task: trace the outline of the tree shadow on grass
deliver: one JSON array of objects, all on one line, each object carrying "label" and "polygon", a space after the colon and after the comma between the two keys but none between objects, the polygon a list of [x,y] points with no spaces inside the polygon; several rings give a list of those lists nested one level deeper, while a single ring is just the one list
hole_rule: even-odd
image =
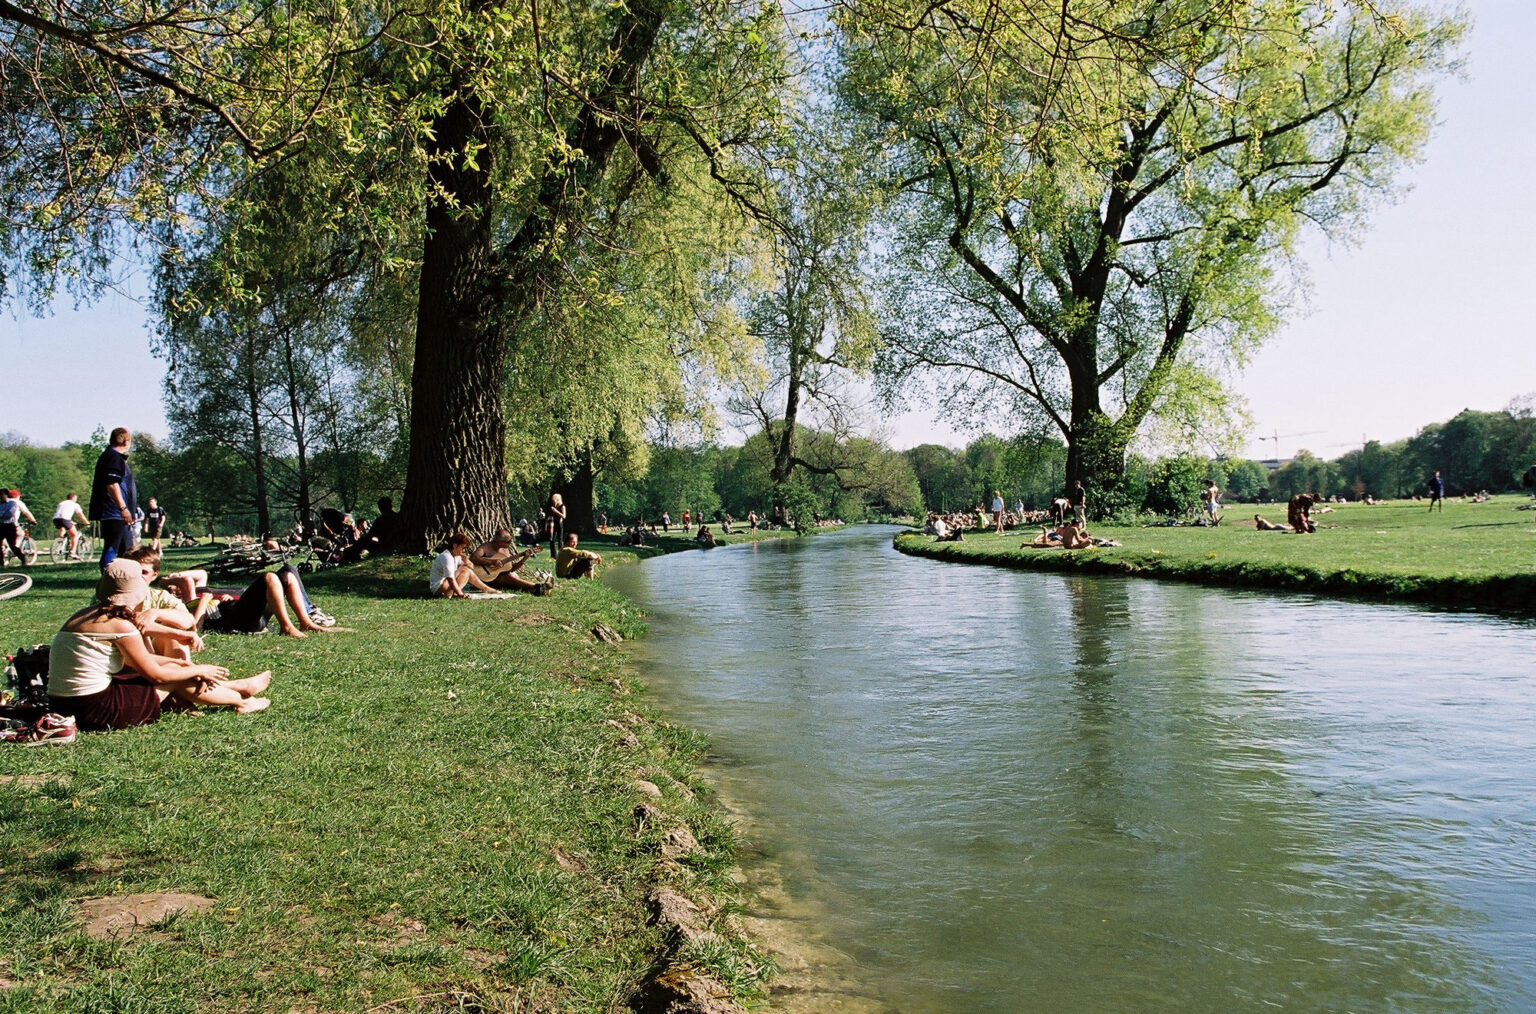
[{"label": "tree shadow on grass", "polygon": [[319,596],[332,593],[380,599],[427,599],[427,566],[418,561],[400,561],[390,560],[381,565],[368,562],[345,566],[304,576],[305,588]]}]

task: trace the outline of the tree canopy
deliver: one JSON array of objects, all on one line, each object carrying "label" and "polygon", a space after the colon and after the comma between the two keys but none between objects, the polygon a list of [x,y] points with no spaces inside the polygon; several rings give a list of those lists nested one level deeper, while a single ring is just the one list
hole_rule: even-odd
[{"label": "tree canopy", "polygon": [[885,372],[893,389],[940,377],[943,405],[975,419],[1024,418],[1052,425],[1069,444],[1067,474],[1112,490],[1123,470],[1126,447],[1144,421],[1163,407],[1224,409],[1219,372],[1272,330],[1287,287],[1281,271],[1304,224],[1347,237],[1421,147],[1434,117],[1429,84],[1452,66],[1460,25],[1401,7],[1389,16],[1348,13],[1325,3],[1104,2],[1058,9],[1030,0],[998,4],[846,3],[838,16],[846,38],[843,104],[869,124],[889,158],[874,163],[874,178],[900,194],[885,237]]}]

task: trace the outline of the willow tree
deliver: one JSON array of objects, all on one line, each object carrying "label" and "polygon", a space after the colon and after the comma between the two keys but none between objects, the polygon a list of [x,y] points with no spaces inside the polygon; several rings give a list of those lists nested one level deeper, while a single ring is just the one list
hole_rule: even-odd
[{"label": "willow tree", "polygon": [[[541,357],[537,316],[571,284],[602,285],[573,273],[582,248],[604,233],[592,223],[605,205],[641,204],[672,188],[734,188],[730,148],[773,114],[777,80],[777,11],[752,5],[701,8],[669,0],[565,5],[554,18],[534,4],[429,2],[425,5],[233,2],[210,12],[182,3],[95,7],[54,0],[31,12],[0,2],[0,58],[10,121],[0,149],[0,207],[7,215],[0,260],[12,273],[50,279],[61,266],[84,278],[104,274],[126,235],[155,238],[172,258],[210,230],[232,238],[216,245],[219,273],[231,294],[257,292],[261,250],[281,246],[284,236],[325,237],[361,274],[407,275],[416,297],[405,503],[406,544],[421,545],[456,527],[482,531],[506,521],[505,386],[517,363],[508,350]],[[285,176],[283,216],[270,214],[270,191],[255,184],[277,172]],[[690,177],[665,157],[684,147],[692,154]],[[610,351],[577,345],[589,357]]]},{"label": "willow tree", "polygon": [[1149,416],[1176,401],[1220,399],[1219,372],[1274,329],[1286,289],[1280,275],[1305,225],[1348,238],[1422,147],[1435,113],[1429,84],[1452,66],[1460,25],[1405,8],[1356,15],[1329,3],[1106,0],[1072,7],[1026,0],[997,3],[849,3],[838,16],[846,41],[841,92],[845,108],[878,132],[888,156],[878,171],[899,194],[887,231],[884,376],[896,387],[922,378],[942,384],[944,403],[986,425],[1018,420],[1054,426],[1068,442],[1067,479],[1113,489],[1124,470],[1126,447]]},{"label": "willow tree", "polygon": [[[768,476],[777,490],[798,470],[839,477],[862,468],[866,458],[808,453],[802,438],[804,426],[827,428],[839,439],[851,436],[849,379],[868,370],[877,335],[862,267],[872,204],[860,187],[854,167],[858,159],[856,139],[825,114],[803,121],[787,164],[773,175],[774,212],[763,230],[768,281],[754,298],[747,299],[746,321],[763,350],[758,369],[745,374],[734,398],[735,407],[765,433],[773,453]],[[843,451],[854,445],[844,438],[819,444]]]}]

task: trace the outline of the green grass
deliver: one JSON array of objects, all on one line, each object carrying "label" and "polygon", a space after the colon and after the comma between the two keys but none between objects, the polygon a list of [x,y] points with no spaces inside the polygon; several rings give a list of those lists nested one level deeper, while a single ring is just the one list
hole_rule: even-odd
[{"label": "green grass", "polygon": [[[664,883],[727,912],[734,903],[732,831],[694,771],[704,743],[650,710],[621,650],[596,642],[585,633],[600,621],[631,637],[644,629],[636,610],[599,582],[563,582],[551,597],[449,602],[423,599],[427,560],[383,560],[317,575],[308,582],[317,603],[359,632],[297,639],[214,636],[204,657],[244,674],[271,667],[273,708],[259,715],[168,716],[154,727],[81,737],[73,747],[0,750],[0,872],[0,1011],[601,1011],[621,1008],[656,964],[665,942],[647,922],[646,895]],[[82,935],[73,916],[78,898],[146,891],[184,891],[216,899],[212,912],[174,917],[154,933],[106,943]],[[32,592],[0,604],[0,646],[44,642],[88,596],[95,566],[37,568]],[[749,997],[759,990],[766,961],[729,933],[704,953],[686,955]],[[639,825],[632,781],[641,776],[661,786],[667,826]],[[704,848],[679,862],[660,858],[662,834],[685,824]],[[624,549],[602,546],[610,563],[636,558]]]},{"label": "green grass", "polygon": [[1121,574],[1239,586],[1268,587],[1307,592],[1439,602],[1478,608],[1536,610],[1536,512],[1516,509],[1531,502],[1528,497],[1502,496],[1481,504],[1450,502],[1443,513],[1428,514],[1426,503],[1399,502],[1381,505],[1341,504],[1331,513],[1314,516],[1320,531],[1306,536],[1255,531],[1251,519],[1256,511],[1272,522],[1284,522],[1284,505],[1238,505],[1223,511],[1223,523],[1215,528],[1131,528],[1091,526],[1092,535],[1122,541],[1123,547],[1075,551],[1020,549],[1021,539],[1038,531],[970,535],[961,543],[935,543],[928,537],[903,533],[895,543],[901,551],[948,560],[1047,570]]}]

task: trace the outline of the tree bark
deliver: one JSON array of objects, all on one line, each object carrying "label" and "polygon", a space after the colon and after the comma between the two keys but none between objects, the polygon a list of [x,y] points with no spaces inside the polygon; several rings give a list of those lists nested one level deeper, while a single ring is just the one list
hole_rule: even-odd
[{"label": "tree bark", "polygon": [[456,530],[483,536],[508,523],[508,503],[505,469],[505,415],[502,396],[508,357],[507,339],[534,304],[533,292],[546,265],[542,248],[558,221],[583,211],[582,197],[601,180],[615,148],[625,137],[621,124],[634,120],[627,106],[667,11],[665,3],[643,0],[623,8],[608,50],[614,54],[601,90],[576,116],[567,131],[566,146],[583,154],[575,163],[559,162],[542,180],[532,209],[501,250],[494,243],[495,194],[491,183],[494,140],[480,96],[458,88],[435,121],[429,156],[429,197],[419,294],[406,489],[402,511],[401,552],[422,552]]},{"label": "tree bark", "polygon": [[[410,441],[400,547],[405,552],[424,552],[457,530],[482,537],[508,522],[504,453],[505,423],[502,395],[507,357],[492,283],[496,268],[492,229],[493,197],[490,180],[493,157],[488,124],[478,95],[460,91],[435,120],[428,175],[432,193],[427,206],[417,318]],[[467,145],[480,148],[472,161],[464,157]]]},{"label": "tree bark", "polygon": [[565,531],[586,535],[597,533],[595,513],[595,472],[590,451],[584,455],[575,472],[560,490],[567,512]]},{"label": "tree bark", "polygon": [[247,409],[251,423],[254,481],[254,496],[258,527],[263,532],[269,532],[271,523],[261,420],[261,404],[256,375],[256,353],[255,342],[248,332],[246,350],[247,356],[245,378]]}]

